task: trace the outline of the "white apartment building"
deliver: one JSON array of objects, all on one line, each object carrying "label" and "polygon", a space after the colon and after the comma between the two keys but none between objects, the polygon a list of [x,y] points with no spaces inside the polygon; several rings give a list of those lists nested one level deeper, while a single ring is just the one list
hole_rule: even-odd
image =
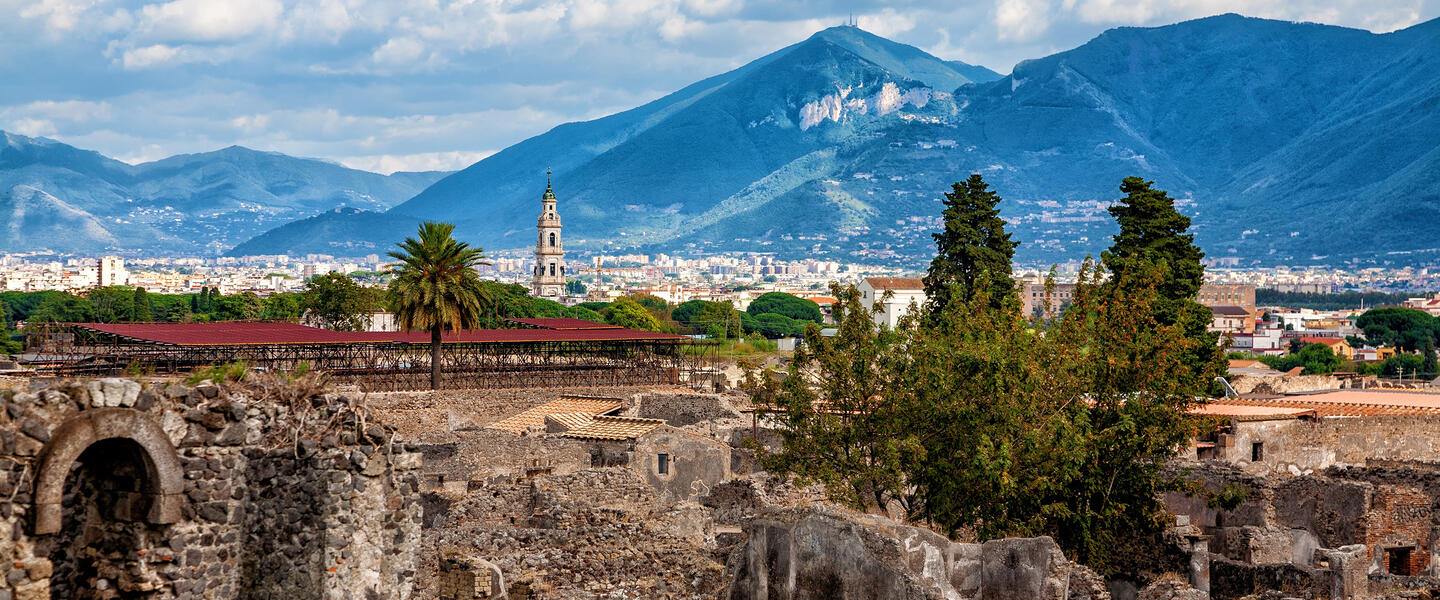
[{"label": "white apartment building", "polygon": [[104,287],[122,285],[127,285],[129,274],[125,268],[123,259],[115,256],[108,256],[100,259],[98,267],[98,287]]}]

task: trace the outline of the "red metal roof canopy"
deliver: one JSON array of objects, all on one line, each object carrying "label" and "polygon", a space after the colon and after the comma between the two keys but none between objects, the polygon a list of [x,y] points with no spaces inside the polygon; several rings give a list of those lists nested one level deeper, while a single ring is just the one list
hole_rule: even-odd
[{"label": "red metal roof canopy", "polygon": [[[214,323],[174,323],[115,324],[81,323],[76,326],[140,342],[189,346],[380,343],[430,343],[429,332],[340,332],[288,323],[260,322],[218,322]],[[441,340],[446,343],[505,343],[585,341],[687,341],[685,337],[672,334],[639,331],[611,326],[604,329],[531,329],[471,330],[444,333]]]},{"label": "red metal roof canopy", "polygon": [[620,329],[621,327],[616,325],[594,322],[576,318],[519,318],[506,320],[508,321],[545,329],[558,330],[584,330],[607,329]]}]

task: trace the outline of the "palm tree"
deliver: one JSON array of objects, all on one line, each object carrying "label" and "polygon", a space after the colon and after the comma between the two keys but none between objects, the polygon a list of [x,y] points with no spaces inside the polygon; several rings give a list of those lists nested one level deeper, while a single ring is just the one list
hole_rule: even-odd
[{"label": "palm tree", "polygon": [[476,328],[480,322],[485,292],[475,267],[488,264],[481,249],[455,240],[452,236],[454,225],[447,223],[423,222],[418,229],[418,238],[408,238],[398,245],[401,251],[392,251],[387,254],[398,261],[392,268],[393,279],[388,287],[398,326],[407,331],[429,331],[431,335],[431,389],[439,389],[441,373],[441,337],[443,329],[460,330]]}]

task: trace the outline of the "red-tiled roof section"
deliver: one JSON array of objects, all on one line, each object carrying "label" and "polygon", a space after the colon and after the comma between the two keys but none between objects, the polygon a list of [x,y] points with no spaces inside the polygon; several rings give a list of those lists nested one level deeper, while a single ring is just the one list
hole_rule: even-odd
[{"label": "red-tiled roof section", "polygon": [[920,290],[924,289],[923,279],[917,278],[889,277],[870,277],[865,279],[874,289],[881,290]]},{"label": "red-tiled roof section", "polygon": [[1319,393],[1284,396],[1227,398],[1223,400],[1223,404],[1272,407],[1279,408],[1299,408],[1313,410],[1321,417],[1397,415],[1421,415],[1440,414],[1440,394],[1432,393],[1346,389]]},{"label": "red-tiled roof section", "polygon": [[[430,343],[429,332],[339,332],[287,323],[247,322],[220,322],[216,323],[163,324],[109,324],[87,323],[78,326],[136,341],[170,345],[199,346],[371,343],[399,342],[404,343]],[[621,328],[572,330],[544,329],[467,330],[458,332],[447,332],[441,337],[444,343],[508,343],[584,341],[687,341],[685,337],[673,334],[638,331]]]},{"label": "red-tiled roof section", "polygon": [[506,320],[543,329],[562,330],[618,329],[622,328],[616,325],[594,322],[576,318],[520,318]]},{"label": "red-tiled roof section", "polygon": [[162,323],[116,324],[83,323],[78,326],[136,341],[175,345],[252,345],[302,343],[354,343],[383,341],[370,332],[340,332],[288,323],[258,322],[216,322],[212,323]]}]

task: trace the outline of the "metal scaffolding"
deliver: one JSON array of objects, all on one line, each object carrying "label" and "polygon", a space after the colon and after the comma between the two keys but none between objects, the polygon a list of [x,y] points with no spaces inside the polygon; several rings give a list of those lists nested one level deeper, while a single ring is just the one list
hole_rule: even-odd
[{"label": "metal scaffolding", "polygon": [[[382,340],[335,343],[288,342],[235,344],[219,343],[167,343],[111,333],[81,324],[41,327],[31,332],[26,362],[39,374],[101,376],[132,372],[181,373],[208,366],[243,361],[252,369],[293,371],[303,366],[329,374],[334,381],[354,384],[367,391],[385,391],[430,389],[431,346],[427,343]],[[643,385],[687,385],[695,382],[709,353],[706,345],[674,336],[645,339],[571,339],[561,330],[550,340],[499,341],[444,341],[441,352],[442,388],[453,389]]]}]

